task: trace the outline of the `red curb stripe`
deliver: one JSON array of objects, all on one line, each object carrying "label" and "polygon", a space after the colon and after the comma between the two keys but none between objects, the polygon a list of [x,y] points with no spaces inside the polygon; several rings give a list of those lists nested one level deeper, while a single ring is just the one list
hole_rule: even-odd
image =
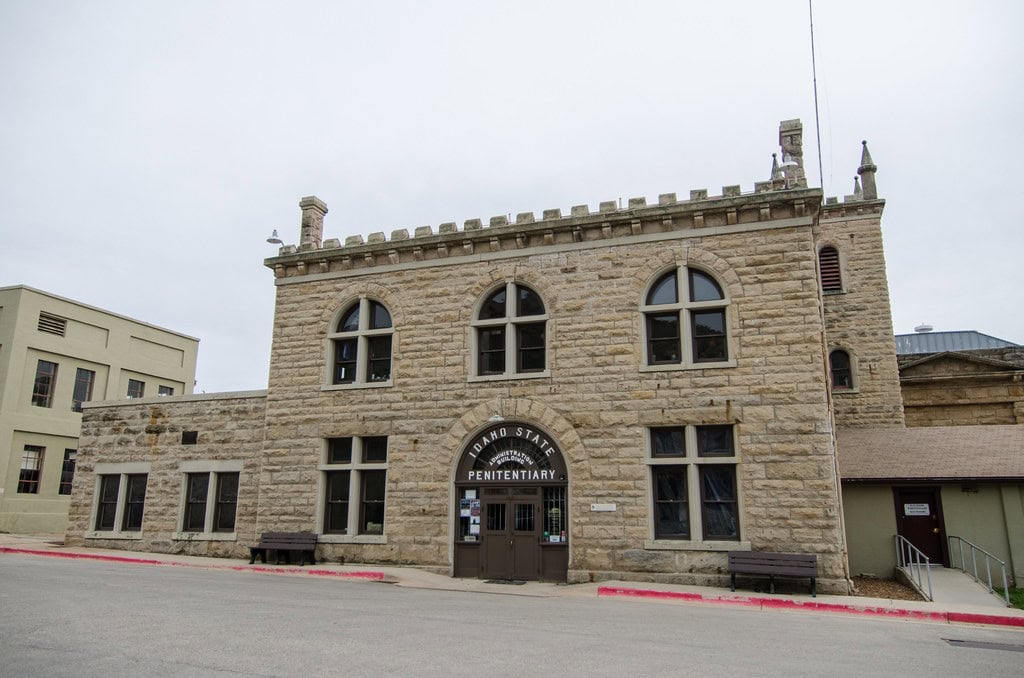
[{"label": "red curb stripe", "polygon": [[948,612],[949,621],[954,622],[978,624],[1001,625],[1020,627],[1024,627],[1024,618],[999,615],[991,615],[974,613],[954,612]]},{"label": "red curb stripe", "polygon": [[320,569],[293,567],[288,568],[241,565],[216,565],[212,564],[202,565],[176,561],[165,561],[132,557],[40,550],[0,546],[0,553],[10,553],[74,559],[85,559],[112,562],[151,565],[189,567],[263,573],[268,574],[301,574],[309,576],[316,576],[381,581],[385,578],[384,573],[379,571],[336,571]]},{"label": "red curb stripe", "polygon": [[618,587],[600,586],[598,590],[598,596],[617,596],[674,600],[682,600],[692,602],[750,607],[756,607],[762,609],[810,611],[815,612],[835,612],[863,616],[892,618],[950,623],[964,623],[1012,626],[1024,628],[1024,617],[1017,617],[960,612],[948,612],[860,606],[847,604],[757,597],[738,597],[734,598],[706,597],[701,594]]}]

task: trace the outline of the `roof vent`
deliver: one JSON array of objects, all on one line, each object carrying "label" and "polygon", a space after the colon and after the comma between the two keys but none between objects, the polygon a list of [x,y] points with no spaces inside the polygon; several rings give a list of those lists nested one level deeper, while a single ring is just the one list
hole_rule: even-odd
[{"label": "roof vent", "polygon": [[914,330],[915,333],[928,333],[934,330],[933,326],[926,324],[922,324],[915,327]]}]

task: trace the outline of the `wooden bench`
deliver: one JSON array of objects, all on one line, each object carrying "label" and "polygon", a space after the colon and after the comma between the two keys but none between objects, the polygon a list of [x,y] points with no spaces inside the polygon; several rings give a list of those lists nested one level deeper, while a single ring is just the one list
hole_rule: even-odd
[{"label": "wooden bench", "polygon": [[728,553],[728,569],[731,579],[731,591],[736,591],[736,574],[769,576],[770,593],[774,593],[774,580],[775,576],[788,577],[810,577],[810,590],[812,597],[816,597],[817,559],[815,555],[743,551],[733,551]]},{"label": "wooden bench", "polygon": [[254,563],[258,555],[262,563],[266,563],[267,551],[276,551],[276,563],[281,564],[281,554],[284,553],[286,561],[291,564],[291,552],[300,552],[300,566],[305,564],[308,558],[309,564],[315,564],[315,549],[317,541],[317,535],[311,532],[267,532],[262,534],[260,542],[256,547],[250,547],[250,564]]}]

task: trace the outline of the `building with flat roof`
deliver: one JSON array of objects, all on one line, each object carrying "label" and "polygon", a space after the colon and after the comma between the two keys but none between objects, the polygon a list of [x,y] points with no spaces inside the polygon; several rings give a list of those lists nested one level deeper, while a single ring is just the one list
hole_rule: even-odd
[{"label": "building with flat roof", "polygon": [[417,565],[459,576],[575,582],[619,578],[686,583],[724,583],[731,549],[815,553],[823,591],[850,591],[836,457],[836,428],[902,428],[903,415],[881,237],[882,209],[866,144],[853,193],[838,201],[805,183],[800,121],[780,125],[781,162],[774,157],[770,175],[745,192],[739,186],[646,198],[518,215],[347,238],[324,238],[325,202],[304,197],[298,245],[286,245],[264,263],[273,273],[277,295],[268,389],[264,391],[87,404],[67,540],[73,544],[243,558],[266,530],[316,532],[319,558]]},{"label": "building with flat roof", "polygon": [[0,288],[0,531],[30,533],[63,533],[67,526],[67,514],[76,465],[83,404],[91,401],[191,394],[194,384],[198,339],[21,285]]}]

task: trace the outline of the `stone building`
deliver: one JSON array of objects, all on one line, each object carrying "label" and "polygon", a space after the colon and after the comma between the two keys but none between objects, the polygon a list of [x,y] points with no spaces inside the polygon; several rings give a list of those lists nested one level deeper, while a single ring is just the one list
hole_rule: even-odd
[{"label": "stone building", "polygon": [[187,336],[25,286],[0,287],[0,532],[63,533],[67,527],[67,515],[76,465],[83,404],[91,401],[189,394],[193,390],[198,340]]},{"label": "stone building", "polygon": [[258,392],[91,404],[86,410],[68,542],[94,546],[242,557],[264,530],[310,530],[319,534],[319,558],[418,565],[460,576],[579,582],[611,578],[690,583],[722,583],[728,550],[753,549],[817,553],[823,590],[849,591],[849,579],[836,460],[836,427],[902,427],[903,415],[882,248],[875,168],[865,146],[854,193],[838,201],[805,184],[800,121],[790,120],[780,125],[781,164],[774,158],[770,176],[746,193],[736,184],[713,196],[701,188],[682,200],[672,194],[574,208],[464,222],[345,239],[322,239],[327,205],[313,197],[302,199],[300,241],[265,262],[274,274],[277,295],[268,389]]}]

